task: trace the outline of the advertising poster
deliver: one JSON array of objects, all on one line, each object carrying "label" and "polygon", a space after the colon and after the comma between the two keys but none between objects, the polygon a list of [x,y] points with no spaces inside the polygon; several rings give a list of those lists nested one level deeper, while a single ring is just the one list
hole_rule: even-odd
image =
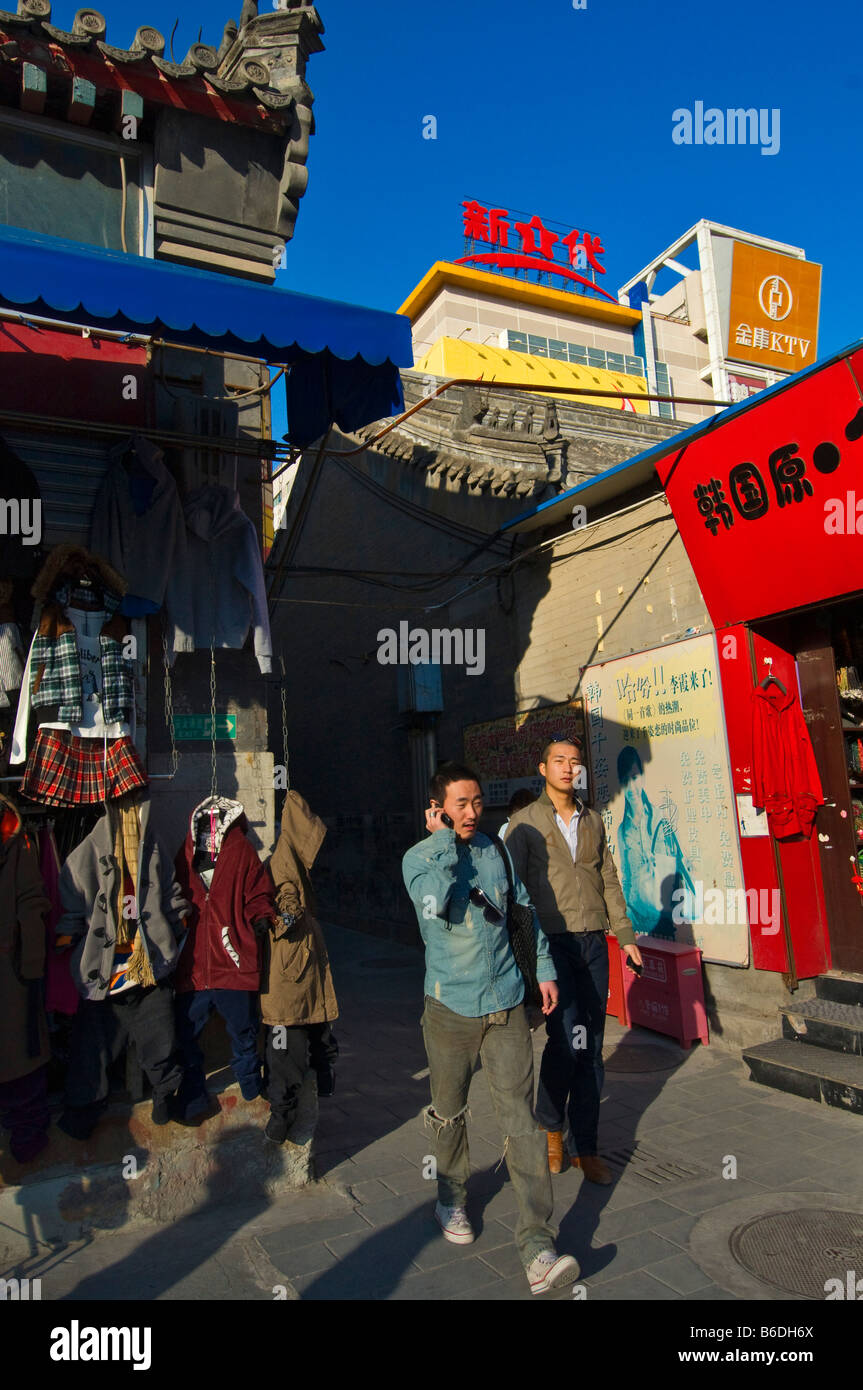
[{"label": "advertising poster", "polygon": [[463,731],[465,761],[477,770],[482,780],[487,806],[506,805],[513,791],[522,786],[529,786],[538,793],[544,785],[537,770],[543,745],[555,734],[584,737],[584,715],[583,700],[577,699],[571,702],[546,706],[478,724],[466,726]]},{"label": "advertising poster", "polygon": [[729,771],[714,637],[708,633],[669,646],[587,667],[582,679],[593,804],[602,816],[635,931],[701,947],[707,961],[745,966],[749,957],[749,931],[737,834],[737,818]]}]

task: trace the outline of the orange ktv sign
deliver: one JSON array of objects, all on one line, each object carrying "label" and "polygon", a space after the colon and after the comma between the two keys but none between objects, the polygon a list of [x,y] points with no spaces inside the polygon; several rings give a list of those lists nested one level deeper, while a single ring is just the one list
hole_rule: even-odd
[{"label": "orange ktv sign", "polygon": [[738,241],[733,248],[727,358],[792,373],[816,362],[820,295],[821,266]]}]

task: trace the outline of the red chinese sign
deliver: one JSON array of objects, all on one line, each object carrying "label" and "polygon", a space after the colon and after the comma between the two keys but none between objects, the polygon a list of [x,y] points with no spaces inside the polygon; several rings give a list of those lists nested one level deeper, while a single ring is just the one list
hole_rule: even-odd
[{"label": "red chinese sign", "polygon": [[863,586],[863,351],[809,374],[726,421],[719,415],[713,428],[659,461],[656,466],[712,620],[717,627],[763,617],[856,592]]},{"label": "red chinese sign", "polygon": [[767,384],[765,380],[730,372],[728,376],[730,396],[732,403],[736,404],[766,388]]},{"label": "red chinese sign", "polygon": [[[615,303],[615,298],[578,271],[591,267],[595,272],[606,275],[606,269],[598,258],[605,253],[600,237],[574,229],[565,237],[560,237],[544,225],[536,214],[527,222],[512,222],[506,209],[485,207],[474,200],[463,201],[464,215],[464,236],[502,249],[496,251],[480,252],[460,258],[455,264],[491,264],[503,269],[533,269],[557,275],[586,286]],[[520,240],[520,251],[509,251],[509,236],[512,229]],[[555,258],[554,249],[556,244],[567,250],[567,265]]]}]

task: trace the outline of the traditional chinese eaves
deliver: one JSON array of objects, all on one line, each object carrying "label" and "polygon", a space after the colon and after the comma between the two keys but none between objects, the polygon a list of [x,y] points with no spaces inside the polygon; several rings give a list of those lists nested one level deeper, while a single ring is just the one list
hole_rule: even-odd
[{"label": "traditional chinese eaves", "polygon": [[167,59],[165,37],[153,26],[139,25],[129,48],[110,43],[105,19],[97,10],[79,9],[68,31],[53,24],[51,0],[19,0],[17,14],[0,9],[0,107],[36,119],[45,117],[109,137],[119,150],[145,150],[152,160],[152,250],[139,245],[138,252],[272,284],[276,263],[292,234],[308,180],[307,161],[314,128],[313,95],[304,78],[308,56],[323,51],[322,24],[310,0],[282,0],[280,9],[258,16],[256,0],[245,0],[240,20],[226,23],[218,48],[195,42],[181,63]]},{"label": "traditional chinese eaves", "polygon": [[0,101],[13,105],[16,89],[22,109],[89,124],[99,108],[104,115],[106,96],[133,92],[144,102],[170,106],[218,119],[237,121],[276,131],[294,119],[296,106],[311,108],[314,98],[303,77],[307,56],[322,50],[323,24],[310,0],[288,0],[274,13],[257,16],[257,4],[246,0],[239,27],[234,20],[226,24],[218,48],[204,43],[194,43],[180,63],[168,60],[165,36],[147,24],[139,26],[129,47],[109,43],[105,18],[96,9],[78,9],[70,30],[53,25],[51,0],[19,0],[17,14],[0,9]]},{"label": "traditional chinese eaves", "polygon": [[[526,392],[506,392],[489,383],[466,388],[457,387],[432,401],[370,447],[376,452],[397,459],[407,466],[425,471],[430,488],[503,498],[531,498],[538,502],[601,474],[648,445],[675,436],[680,426],[651,417],[542,397]],[[425,379],[416,373],[402,373],[406,406],[413,406],[423,398]],[[357,433],[357,442],[371,439],[381,428],[376,423]]]}]

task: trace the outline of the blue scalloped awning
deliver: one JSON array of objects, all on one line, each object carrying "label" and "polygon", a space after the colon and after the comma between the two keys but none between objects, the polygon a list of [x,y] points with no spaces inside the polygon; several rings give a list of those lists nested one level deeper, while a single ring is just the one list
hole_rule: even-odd
[{"label": "blue scalloped awning", "polygon": [[410,321],[405,316],[336,302],[209,272],[4,226],[0,228],[0,305],[66,321],[162,337],[176,343],[207,347],[292,365],[287,384],[289,436],[293,443],[304,446],[322,435],[332,422],[348,431],[403,411],[404,401],[398,368],[413,365]]}]

